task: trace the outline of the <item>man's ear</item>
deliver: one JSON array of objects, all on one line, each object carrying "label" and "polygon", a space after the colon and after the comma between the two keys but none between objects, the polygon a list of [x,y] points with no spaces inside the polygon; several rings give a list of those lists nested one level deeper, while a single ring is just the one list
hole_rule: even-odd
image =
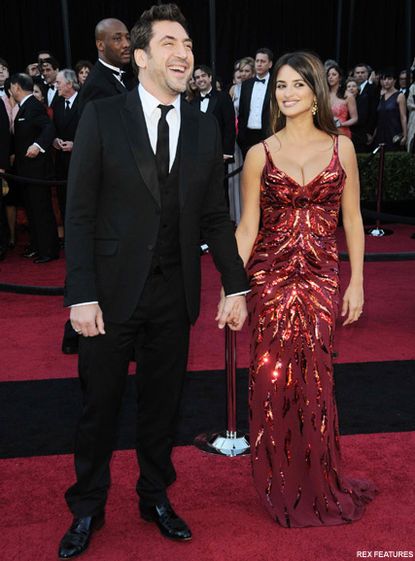
[{"label": "man's ear", "polygon": [[96,42],[96,46],[98,51],[101,53],[104,51],[104,43],[102,39],[97,39]]},{"label": "man's ear", "polygon": [[143,49],[136,49],[133,54],[136,65],[141,69],[142,68],[146,68],[147,66],[148,56],[145,50]]}]

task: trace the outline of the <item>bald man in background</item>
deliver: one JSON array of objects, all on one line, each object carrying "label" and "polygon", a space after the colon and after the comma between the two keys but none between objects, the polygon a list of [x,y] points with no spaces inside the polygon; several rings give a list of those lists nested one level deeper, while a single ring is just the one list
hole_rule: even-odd
[{"label": "bald man in background", "polygon": [[121,93],[125,93],[133,84],[127,83],[126,77],[125,66],[129,65],[131,57],[130,50],[130,37],[129,32],[124,23],[117,19],[109,18],[100,21],[95,28],[95,38],[98,54],[98,60],[93,68],[80,92],[78,110],[80,115],[88,101],[103,98],[110,97]]},{"label": "bald man in background", "polygon": [[[117,19],[107,18],[97,23],[95,30],[95,38],[98,55],[98,59],[81,89],[78,98],[78,112],[80,117],[85,106],[89,101],[113,96],[124,93],[136,84],[136,80],[131,81],[126,78],[126,71],[131,59],[130,48],[130,34],[124,23]],[[78,336],[72,327],[70,321],[66,321],[62,343],[62,353],[67,354],[76,354],[78,350]]]}]

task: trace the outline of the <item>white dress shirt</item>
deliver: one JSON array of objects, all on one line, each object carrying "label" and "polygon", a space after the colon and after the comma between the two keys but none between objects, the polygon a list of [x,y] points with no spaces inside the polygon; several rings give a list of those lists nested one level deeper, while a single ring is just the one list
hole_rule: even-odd
[{"label": "white dress shirt", "polygon": [[257,81],[255,81],[252,92],[249,115],[247,125],[247,129],[260,130],[262,127],[262,112],[270,74],[269,73],[262,78],[266,80],[264,83]]},{"label": "white dress shirt", "polygon": [[66,99],[65,100],[65,109],[68,104],[67,103],[69,100],[69,109],[71,109],[74,102],[78,94],[78,91],[76,91],[70,98]]},{"label": "white dress shirt", "polygon": [[[161,111],[157,105],[163,104],[145,89],[140,82],[138,87],[138,91],[142,106],[151,145],[153,152],[156,153],[158,123],[161,115]],[[181,98],[179,94],[171,104],[174,108],[167,113],[166,120],[169,126],[169,172],[174,162],[176,154],[180,129],[181,119],[180,108]]]},{"label": "white dress shirt", "polygon": [[210,90],[208,92],[200,93],[200,111],[206,113],[208,109],[210,98],[206,96],[212,92],[212,88],[210,88]]}]

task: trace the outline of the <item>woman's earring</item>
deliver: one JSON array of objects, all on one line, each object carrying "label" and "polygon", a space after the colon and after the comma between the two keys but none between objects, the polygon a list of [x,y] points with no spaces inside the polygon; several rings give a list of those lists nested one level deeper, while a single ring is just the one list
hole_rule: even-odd
[{"label": "woman's earring", "polygon": [[313,104],[311,110],[313,116],[317,115],[318,109],[317,99],[315,98],[313,102]]}]

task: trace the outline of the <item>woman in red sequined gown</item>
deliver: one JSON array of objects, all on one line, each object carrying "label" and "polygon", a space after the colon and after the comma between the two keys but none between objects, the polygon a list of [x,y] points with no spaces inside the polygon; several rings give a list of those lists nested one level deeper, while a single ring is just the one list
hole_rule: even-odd
[{"label": "woman in red sequined gown", "polygon": [[275,68],[272,89],[271,114],[273,135],[263,143],[253,147],[247,155],[243,175],[244,212],[237,232],[238,247],[251,279],[251,290],[248,299],[252,337],[249,393],[250,415],[250,435],[254,484],[268,511],[279,524],[286,527],[337,525],[360,519],[366,503],[376,491],[371,483],[348,479],[342,475],[337,411],[334,396],[332,357],[334,329],[339,301],[339,270],[335,234],[340,206],[349,249],[351,279],[342,302],[343,326],[356,321],[362,312],[364,236],[359,204],[359,186],[356,159],[351,140],[339,134],[333,124],[325,73],[320,61],[313,54],[294,53],[281,57]]}]

